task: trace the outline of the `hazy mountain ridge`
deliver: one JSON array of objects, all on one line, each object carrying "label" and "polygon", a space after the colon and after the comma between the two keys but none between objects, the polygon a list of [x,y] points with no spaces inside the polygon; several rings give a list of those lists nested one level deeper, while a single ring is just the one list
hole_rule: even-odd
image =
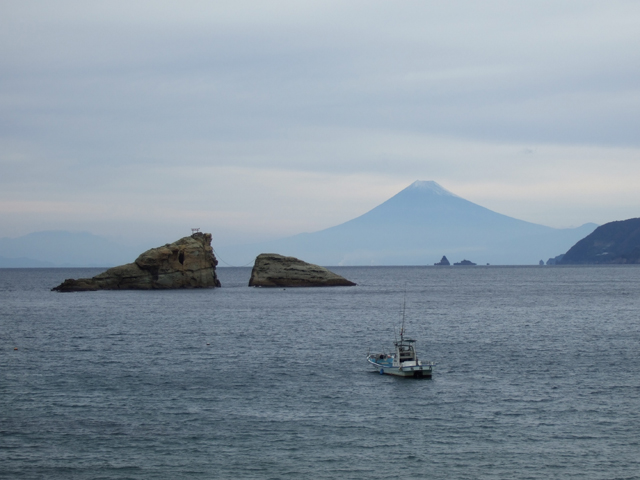
[{"label": "hazy mountain ridge", "polygon": [[576,243],[564,256],[559,263],[564,265],[575,264],[640,264],[640,217],[626,220],[610,222],[599,227],[589,235]]},{"label": "hazy mountain ridge", "polygon": [[35,260],[27,257],[9,258],[0,256],[0,268],[49,268],[56,267],[56,265],[50,262]]},{"label": "hazy mountain ridge", "polygon": [[[467,259],[479,264],[536,264],[542,259],[553,257],[564,252],[595,229],[595,223],[571,229],[556,229],[516,219],[493,211],[457,196],[434,182],[418,181],[368,212],[342,224],[315,233],[304,233],[282,239],[248,245],[214,246],[220,265],[241,266],[251,264],[260,253],[275,253],[296,257],[318,265],[432,265],[446,255],[452,263]],[[0,238],[0,268],[64,266],[79,267],[95,266],[109,267],[134,261],[140,253],[153,246],[126,247],[108,239],[88,233],[74,233],[61,231],[35,232],[18,238]]]},{"label": "hazy mountain ridge", "polygon": [[17,238],[0,238],[0,251],[3,255],[0,259],[0,268],[70,267],[108,267],[131,262],[144,250],[139,247],[130,247],[122,245],[103,237],[86,232],[50,231],[33,232]]},{"label": "hazy mountain ridge", "polygon": [[434,182],[417,181],[385,202],[362,215],[344,223],[318,232],[301,234],[283,239],[251,245],[218,247],[219,258],[224,262],[239,265],[246,264],[259,253],[271,252],[295,256],[320,265],[431,265],[446,254],[453,262],[466,258],[481,264],[536,264],[541,260],[566,252],[571,246],[594,230],[596,224],[588,224],[572,229],[556,229],[520,220],[500,214],[455,195]]}]

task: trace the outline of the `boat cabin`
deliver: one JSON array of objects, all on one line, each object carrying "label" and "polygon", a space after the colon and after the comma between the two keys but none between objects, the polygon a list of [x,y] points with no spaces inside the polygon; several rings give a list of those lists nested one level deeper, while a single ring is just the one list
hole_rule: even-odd
[{"label": "boat cabin", "polygon": [[399,361],[401,363],[408,361],[414,362],[417,361],[416,354],[414,346],[416,340],[408,340],[404,339],[399,342],[395,342],[396,352],[396,357]]}]

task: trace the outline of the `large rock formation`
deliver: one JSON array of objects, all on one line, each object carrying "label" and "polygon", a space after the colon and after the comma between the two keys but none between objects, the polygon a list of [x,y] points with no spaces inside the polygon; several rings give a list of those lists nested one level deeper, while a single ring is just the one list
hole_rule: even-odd
[{"label": "large rock formation", "polygon": [[162,289],[198,288],[221,287],[215,268],[218,263],[211,246],[211,234],[198,232],[189,237],[185,237],[171,244],[149,250],[143,253],[132,263],[112,268],[92,278],[82,279],[68,279],[52,290],[61,292],[105,290],[138,289],[143,290]]},{"label": "large rock formation", "polygon": [[560,265],[575,264],[640,264],[640,217],[626,220],[610,222],[599,227],[593,232],[578,242],[556,263]]},{"label": "large rock formation", "polygon": [[262,287],[308,287],[331,286],[352,286],[356,284],[318,265],[310,264],[293,257],[287,257],[276,254],[259,254],[255,261],[250,280],[249,286]]}]

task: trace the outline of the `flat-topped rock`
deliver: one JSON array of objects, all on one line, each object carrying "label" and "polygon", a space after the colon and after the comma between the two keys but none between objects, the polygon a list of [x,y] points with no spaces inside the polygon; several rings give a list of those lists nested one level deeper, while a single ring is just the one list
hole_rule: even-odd
[{"label": "flat-topped rock", "polygon": [[260,254],[255,261],[248,286],[261,287],[313,287],[336,286],[352,286],[356,284],[334,273],[323,267],[305,262],[293,257],[288,257],[276,254]]},{"label": "flat-topped rock", "polygon": [[171,244],[149,250],[143,253],[132,263],[111,268],[93,278],[77,279],[68,279],[52,290],[61,292],[134,289],[139,290],[197,288],[209,288],[221,286],[216,274],[216,267],[218,263],[211,246],[211,234],[198,232],[189,237],[185,237]]}]

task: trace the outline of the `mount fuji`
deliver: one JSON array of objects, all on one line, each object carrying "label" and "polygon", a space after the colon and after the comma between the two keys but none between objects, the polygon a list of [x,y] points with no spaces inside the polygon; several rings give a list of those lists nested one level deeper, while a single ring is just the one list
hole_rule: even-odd
[{"label": "mount fuji", "polygon": [[393,197],[366,213],[342,224],[315,233],[306,233],[258,244],[218,247],[219,258],[226,263],[240,265],[252,261],[260,253],[276,253],[300,258],[308,262],[329,266],[344,265],[432,265],[445,255],[452,261],[468,259],[479,264],[520,265],[534,264],[564,252],[595,229],[597,224],[586,224],[577,228],[557,229],[520,220],[495,212],[457,196],[432,181],[416,181]]}]

